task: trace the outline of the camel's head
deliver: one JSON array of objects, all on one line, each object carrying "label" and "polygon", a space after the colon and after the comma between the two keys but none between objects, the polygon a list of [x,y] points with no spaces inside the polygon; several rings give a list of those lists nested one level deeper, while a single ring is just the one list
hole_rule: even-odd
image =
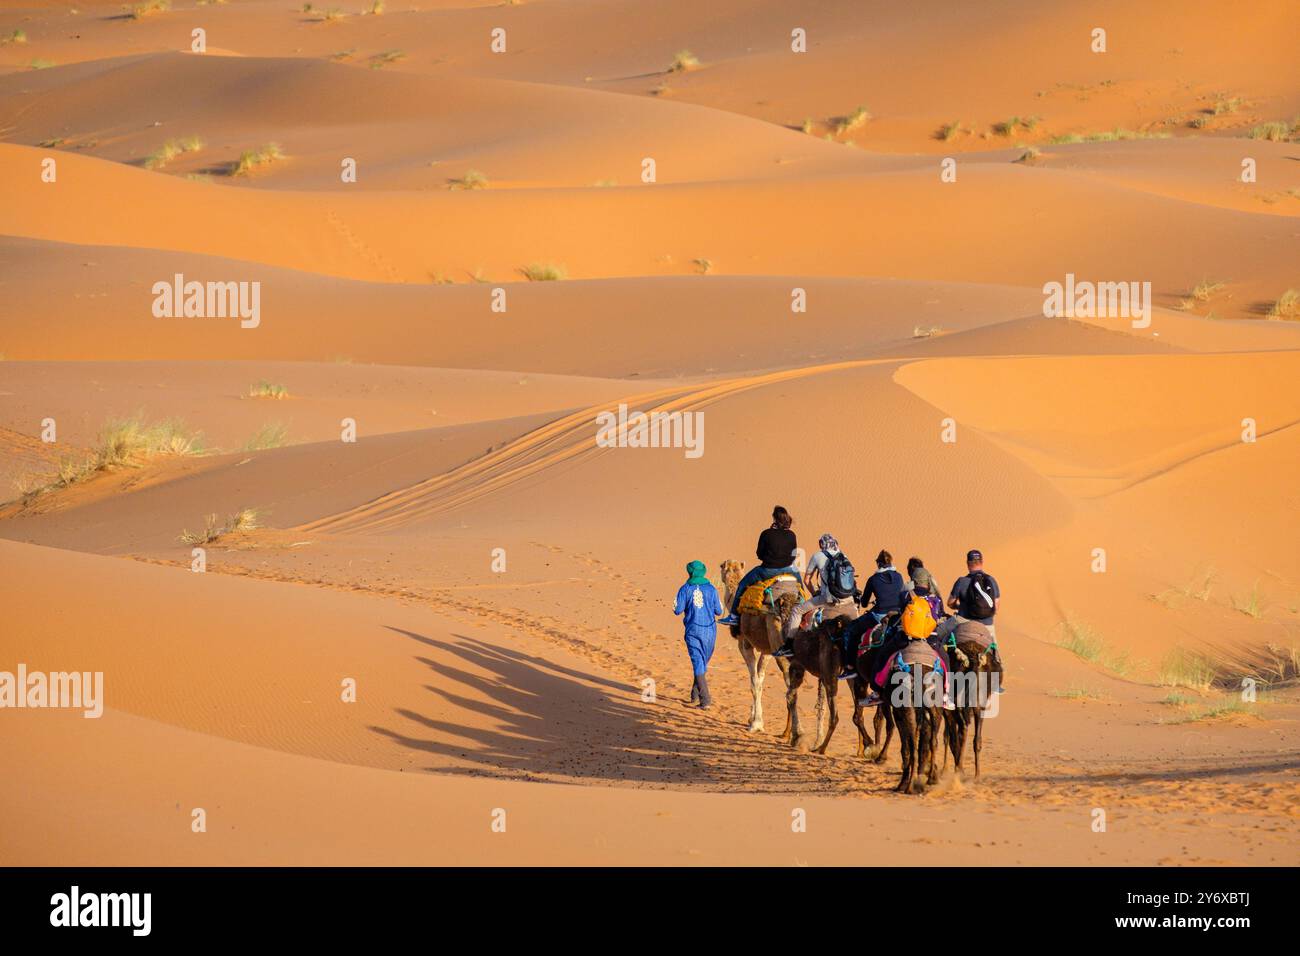
[{"label": "camel's head", "polygon": [[743,575],[745,565],[743,561],[738,561],[730,559],[723,559],[720,564],[720,578],[727,593],[733,595]]},{"label": "camel's head", "polygon": [[800,594],[792,592],[785,592],[777,596],[774,602],[777,618],[783,627],[789,626],[794,615],[795,609],[800,602]]}]

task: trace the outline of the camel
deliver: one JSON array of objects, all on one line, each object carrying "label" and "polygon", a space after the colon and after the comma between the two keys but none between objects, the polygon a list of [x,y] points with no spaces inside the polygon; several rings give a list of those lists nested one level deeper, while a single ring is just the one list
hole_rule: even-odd
[{"label": "camel", "polygon": [[[817,733],[821,744],[813,743],[813,752],[824,754],[838,723],[837,705],[838,677],[843,665],[841,633],[851,619],[842,617],[826,621],[807,631],[800,631],[795,638],[794,652],[788,680],[787,708],[795,708],[797,691],[806,672],[818,678]],[[867,730],[860,701],[868,695],[868,682],[860,676],[851,680],[851,691],[854,695],[854,710],[853,721],[858,731],[857,757],[880,762],[885,759],[885,751],[894,732],[893,718],[883,703],[877,707],[874,719],[875,739],[880,738],[882,724],[888,724],[887,737],[883,746],[877,748]],[[823,714],[829,711],[829,726],[823,731]]]},{"label": "camel", "polygon": [[932,786],[939,780],[935,760],[939,737],[939,723],[944,712],[940,704],[942,697],[942,676],[932,664],[918,660],[908,663],[908,671],[896,670],[891,673],[886,693],[899,734],[903,773],[895,791],[910,794],[918,792],[918,778],[924,770],[927,785]]},{"label": "camel", "polygon": [[[837,704],[838,676],[842,667],[842,655],[840,649],[840,633],[847,622],[847,618],[836,618],[794,635],[794,650],[787,677],[787,709],[791,720],[797,709],[797,693],[807,672],[818,679],[817,730],[812,747],[813,752],[824,754],[838,723]],[[829,711],[829,726],[823,731],[824,717]]]},{"label": "camel", "polygon": [[[752,701],[748,731],[754,733],[763,732],[762,696],[767,658],[782,645],[784,632],[791,627],[794,609],[800,601],[797,585],[774,593],[775,613],[758,615],[746,613],[740,614],[740,625],[732,627],[732,634],[736,637],[750,677]],[[729,607],[744,571],[744,562],[727,559],[721,562],[721,580],[724,586],[723,607]],[[787,707],[787,726],[780,736],[783,742],[796,744],[800,736],[797,709]],[[789,699],[789,658],[775,658],[787,686],[787,702]]]},{"label": "camel", "polygon": [[[858,673],[850,682],[854,700],[853,721],[859,733],[857,756],[880,763],[884,761],[895,732],[894,713],[885,698],[876,707],[873,725],[876,740],[881,742],[873,746],[871,735],[867,733],[863,702],[872,692],[870,681],[872,668],[877,666],[874,650],[860,654],[857,664]],[[878,641],[878,633],[886,625],[878,624],[862,640],[869,642]],[[882,724],[885,728],[883,742],[881,740]]]},{"label": "camel", "polygon": [[993,663],[991,647],[975,641],[961,640],[959,635],[954,634],[949,645],[948,656],[953,678],[953,709],[948,716],[946,731],[947,745],[954,758],[955,771],[960,774],[967,736],[973,725],[972,746],[976,780],[980,772],[980,753],[982,749],[982,726],[989,697],[996,689],[995,681],[1000,679],[1000,668]]}]

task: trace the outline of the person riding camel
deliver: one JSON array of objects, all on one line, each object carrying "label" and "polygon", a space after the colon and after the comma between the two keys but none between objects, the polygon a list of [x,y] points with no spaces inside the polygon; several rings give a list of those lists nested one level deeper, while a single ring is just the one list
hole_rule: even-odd
[{"label": "person riding camel", "polygon": [[947,616],[937,585],[932,575],[924,566],[922,559],[914,556],[908,560],[907,571],[909,580],[908,588],[912,593],[923,597],[927,602],[936,621],[940,621]]},{"label": "person riding camel", "polygon": [[993,663],[998,673],[998,694],[1005,690],[1002,673],[1003,667],[996,639],[994,617],[1000,608],[1000,588],[995,578],[983,570],[983,558],[981,550],[973,549],[967,552],[967,574],[957,579],[952,588],[947,604],[955,613],[941,622],[933,635],[942,642],[961,625],[976,621],[988,632]]},{"label": "person riding camel", "polygon": [[856,588],[855,568],[840,549],[835,537],[827,532],[819,538],[819,549],[809,560],[803,579],[805,588],[813,596],[795,607],[790,628],[784,636],[784,645],[773,655],[777,657],[789,657],[793,655],[795,634],[798,630],[810,628],[812,613],[820,609],[822,621],[843,617],[854,620],[860,613],[855,600],[860,592]]},{"label": "person riding camel", "polygon": [[899,612],[905,603],[906,587],[902,577],[893,566],[892,554],[882,548],[876,559],[877,570],[864,585],[859,601],[864,613],[844,629],[844,666],[840,679],[849,679],[856,675],[856,662],[858,649],[863,636],[892,613]]},{"label": "person riding camel", "polygon": [[745,573],[737,587],[727,616],[717,622],[724,625],[739,625],[739,606],[745,591],[756,582],[788,573],[798,579],[801,575],[795,564],[795,553],[797,549],[796,535],[791,529],[793,519],[785,508],[778,505],[773,508],[771,526],[761,532],[756,549],[759,564]]}]

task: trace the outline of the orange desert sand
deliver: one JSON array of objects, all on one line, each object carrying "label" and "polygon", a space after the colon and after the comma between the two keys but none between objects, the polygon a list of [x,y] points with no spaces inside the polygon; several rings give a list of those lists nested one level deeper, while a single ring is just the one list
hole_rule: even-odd
[{"label": "orange desert sand", "polygon": [[[1286,294],[1300,287],[1300,92],[1294,60],[1300,9],[1290,1],[935,4],[734,0],[434,2],[179,1],[134,15],[116,2],[19,0],[0,11],[0,576],[0,670],[103,671],[105,715],[50,709],[0,710],[0,864],[1295,864],[1300,858],[1300,324]],[[1005,595],[998,625],[1009,689],[986,729],[982,774],[899,796],[897,742],[884,765],[858,759],[843,686],[840,724],[826,757],[780,743],[784,687],[769,662],[766,732],[748,735],[749,679],[724,628],[710,670],[714,709],[686,708],[691,676],[671,602],[688,560],[745,559],[774,502],[789,507],[805,549],[829,530],[862,571],[879,549],[923,557],[946,590],[978,546]],[[108,421],[136,416],[202,433],[203,454],[161,454],[25,497],[91,452]],[[705,412],[704,452],[596,447],[595,418],[620,405]],[[1152,319],[1043,317],[1044,283],[1088,280],[1150,282]],[[260,283],[259,319],[155,317],[153,284],[185,280]],[[248,508],[260,525],[211,540],[201,575],[181,534]],[[816,693],[810,678],[800,696],[807,731]],[[560,281],[529,281],[524,271],[549,264]],[[242,171],[242,153],[279,145]],[[252,397],[264,380],[288,395]]]}]

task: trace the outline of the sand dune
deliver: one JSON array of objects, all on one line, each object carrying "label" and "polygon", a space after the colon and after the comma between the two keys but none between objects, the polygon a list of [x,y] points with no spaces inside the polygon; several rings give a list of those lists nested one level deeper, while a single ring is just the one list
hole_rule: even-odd
[{"label": "sand dune", "polygon": [[[1290,224],[1283,217],[1247,215],[1072,179],[1063,183],[1017,166],[970,168],[959,188],[946,189],[934,171],[813,179],[796,183],[690,184],[608,190],[477,191],[406,196],[398,194],[334,195],[220,189],[70,154],[63,156],[58,190],[23,190],[0,216],[0,231],[11,235],[82,244],[112,244],[216,255],[357,279],[428,282],[431,262],[445,269],[481,269],[493,281],[523,280],[518,270],[539,261],[560,263],[576,278],[683,274],[701,256],[728,274],[880,275],[910,279],[934,278],[936,262],[944,279],[1033,286],[1077,276],[1126,276],[1151,282],[1156,304],[1175,305],[1211,266],[1232,278],[1238,298],[1228,314],[1257,313],[1286,287],[1293,261]],[[890,230],[836,213],[846,205],[868,205],[885,221],[916,217],[919,225],[901,245]],[[38,168],[40,151],[9,146],[0,148],[0,172],[7,176]],[[788,237],[777,251],[739,222],[752,218],[781,223]],[[562,197],[579,232],[558,234],[550,227],[549,205]],[[160,203],[171,215],[162,221],[127,217],[126,210],[142,203]],[[997,242],[987,242],[983,224],[995,214],[1001,221]],[[1069,218],[1071,230],[1039,232],[1038,223]],[[248,230],[247,224],[274,218],[280,227],[273,233]],[[403,240],[416,231],[430,236],[417,249]],[[184,224],[199,221],[206,227],[197,234]]]},{"label": "sand dune", "polygon": [[[0,864],[861,864],[864,820],[899,835],[872,851],[873,865],[1290,864],[1296,855],[1300,572],[1297,272],[1296,5],[1275,0],[1225,12],[1215,3],[865,3],[408,0],[375,14],[345,3],[338,17],[273,0],[183,5],[134,19],[117,2],[25,0],[0,18],[0,482],[50,485],[0,506],[0,666],[103,671],[105,716],[27,709],[0,713],[0,760],[23,771],[0,791]],[[922,558],[946,590],[978,546],[1004,592],[997,633],[1009,685],[988,725],[981,779],[946,777],[920,799],[897,794],[898,744],[884,765],[858,759],[846,709],[825,757],[811,755],[814,687],[801,690],[799,746],[779,742],[785,688],[766,682],[767,729],[746,734],[751,688],[733,640],[723,632],[710,671],[714,709],[686,707],[691,677],[670,602],[687,560],[754,559],[753,541],[775,502],[790,507],[803,549],[831,531],[864,577],[879,550]],[[203,454],[144,453],[58,486],[59,471],[95,452],[106,422],[135,415],[201,433]],[[1045,283],[1150,283],[1150,324],[1122,314],[1044,317]],[[690,448],[598,445],[598,416],[619,408],[699,416]],[[180,277],[258,289],[257,315],[156,315],[155,284]],[[192,532],[248,508],[258,523],[204,541],[199,575]],[[240,156],[274,142],[280,154],[243,171]],[[1110,835],[1091,832],[1093,808],[1108,808]],[[208,833],[190,832],[192,808],[208,810]],[[808,810],[808,833],[790,832],[792,809]],[[194,26],[206,30],[207,53],[188,52]],[[507,834],[489,828],[494,808],[508,811]],[[288,396],[256,397],[263,380]]]}]

